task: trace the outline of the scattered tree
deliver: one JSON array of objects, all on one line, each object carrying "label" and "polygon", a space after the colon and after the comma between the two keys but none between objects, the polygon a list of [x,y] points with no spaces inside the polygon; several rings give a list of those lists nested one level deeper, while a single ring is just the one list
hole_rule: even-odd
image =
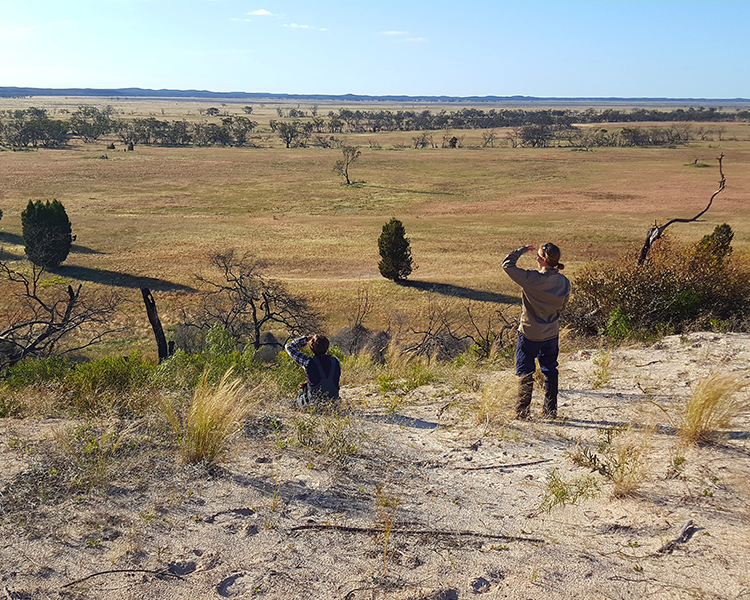
[{"label": "scattered tree", "polygon": [[345,178],[346,184],[349,185],[352,183],[349,176],[349,168],[357,161],[361,154],[360,150],[356,147],[352,146],[343,146],[342,150],[343,154],[343,159],[336,162],[332,171]]},{"label": "scattered tree", "polygon": [[308,305],[306,299],[290,294],[282,282],[270,278],[262,273],[261,264],[249,254],[238,256],[233,249],[210,255],[209,262],[213,275],[196,275],[196,279],[204,288],[202,311],[199,321],[207,325],[219,323],[237,339],[246,340],[258,350],[263,344],[262,335],[267,327],[275,324],[286,328],[290,336],[316,330],[319,325],[319,315]]},{"label": "scattered tree", "polygon": [[29,201],[26,209],[21,213],[22,233],[25,244],[25,252],[29,260],[36,265],[49,270],[56,268],[67,258],[74,239],[71,233],[71,224],[64,207],[58,200],[54,199],[45,203],[40,200],[36,202]]},{"label": "scattered tree", "polygon": [[413,269],[410,242],[405,233],[405,229],[402,222],[394,217],[383,226],[378,242],[379,251],[381,258],[378,267],[382,276],[397,282],[405,280],[411,273]]}]

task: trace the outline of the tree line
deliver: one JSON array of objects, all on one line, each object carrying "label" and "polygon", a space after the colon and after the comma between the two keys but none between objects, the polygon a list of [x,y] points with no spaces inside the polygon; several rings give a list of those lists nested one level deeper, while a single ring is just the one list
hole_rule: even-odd
[{"label": "tree line", "polygon": [[[494,146],[497,136],[495,129],[510,130],[505,136],[512,146],[544,147],[554,140],[565,140],[571,146],[644,145],[669,145],[688,142],[691,135],[705,139],[712,131],[702,127],[691,133],[688,123],[694,122],[715,124],[750,121],[750,110],[739,110],[731,112],[702,107],[667,111],[646,109],[619,110],[615,109],[544,109],[540,110],[463,108],[455,111],[355,110],[344,108],[320,116],[316,108],[308,113],[300,109],[278,110],[280,119],[269,121],[269,127],[287,147],[314,145],[324,147],[340,147],[341,143],[330,135],[346,133],[376,133],[386,131],[425,131],[482,129],[490,132],[483,136],[485,146]],[[34,108],[0,111],[0,144],[13,148],[63,148],[74,138],[89,142],[114,133],[127,145],[196,146],[254,146],[252,135],[260,124],[243,115],[221,115],[219,122],[190,122],[186,120],[163,120],[153,117],[125,120],[114,118],[112,107],[81,106],[66,119],[53,119],[43,108]],[[579,128],[574,125],[583,125],[652,122],[665,123],[663,127],[647,128],[628,127],[616,132],[601,128]],[[220,116],[218,109],[206,109],[206,115]],[[251,107],[244,107],[245,116],[251,114]],[[430,144],[423,141],[418,147],[426,147]]]}]

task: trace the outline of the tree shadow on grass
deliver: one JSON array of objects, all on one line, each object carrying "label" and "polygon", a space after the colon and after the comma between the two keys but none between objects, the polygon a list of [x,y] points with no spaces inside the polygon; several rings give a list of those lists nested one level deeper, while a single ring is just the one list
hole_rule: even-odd
[{"label": "tree shadow on grass", "polygon": [[0,232],[0,245],[4,244],[8,244],[24,246],[24,241],[22,236],[15,234],[7,232]]},{"label": "tree shadow on grass", "polygon": [[[0,232],[0,246],[6,244],[20,246],[25,246],[23,236],[7,232]],[[102,254],[104,253],[78,244],[72,244],[70,250],[72,253],[89,254]]]},{"label": "tree shadow on grass", "polygon": [[407,280],[399,283],[402,285],[424,291],[428,291],[447,296],[483,302],[489,302],[501,304],[510,304],[515,305],[520,304],[520,298],[513,297],[498,293],[449,284],[412,280]]},{"label": "tree shadow on grass", "polygon": [[146,287],[153,291],[181,291],[192,292],[196,290],[192,287],[156,278],[137,276],[104,269],[96,269],[78,266],[63,265],[51,272],[57,275],[83,281],[125,288],[137,288]]}]

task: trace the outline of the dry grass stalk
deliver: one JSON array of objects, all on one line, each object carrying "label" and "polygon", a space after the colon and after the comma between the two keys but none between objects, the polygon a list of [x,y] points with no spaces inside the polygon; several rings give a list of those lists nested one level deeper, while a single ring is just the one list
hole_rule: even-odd
[{"label": "dry grass stalk", "polygon": [[232,377],[232,368],[229,368],[216,387],[210,386],[206,373],[195,389],[186,418],[181,418],[174,404],[163,404],[164,412],[178,439],[182,456],[187,462],[194,463],[205,461],[213,462],[221,458],[226,449],[228,439],[240,429],[242,423],[247,417],[257,402],[243,387],[241,381]]},{"label": "dry grass stalk", "polygon": [[488,422],[492,424],[507,424],[515,418],[515,405],[518,394],[518,378],[510,372],[499,372],[482,387],[482,396],[477,409],[477,420],[482,423]]},{"label": "dry grass stalk", "polygon": [[688,400],[679,430],[679,434],[683,441],[688,444],[711,441],[718,430],[728,428],[737,416],[750,408],[750,402],[746,395],[738,398],[737,393],[746,387],[749,382],[741,379],[738,375],[714,373],[702,380],[695,388],[690,399]]}]

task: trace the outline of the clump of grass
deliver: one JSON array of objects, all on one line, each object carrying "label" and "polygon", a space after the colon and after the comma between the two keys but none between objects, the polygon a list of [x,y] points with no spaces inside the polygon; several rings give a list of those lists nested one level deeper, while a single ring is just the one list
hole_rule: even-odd
[{"label": "clump of grass", "polygon": [[580,500],[584,500],[598,497],[601,493],[598,480],[593,475],[586,475],[565,481],[562,477],[556,467],[548,472],[545,494],[542,502],[538,508],[538,512],[550,512],[552,508],[559,505],[574,504]]},{"label": "clump of grass", "polygon": [[140,421],[134,421],[126,425],[120,420],[110,420],[97,424],[86,423],[64,430],[56,430],[55,440],[62,457],[72,468],[74,472],[70,480],[71,487],[86,487],[90,489],[102,489],[107,487],[111,478],[113,465],[118,451],[133,432],[140,425]]},{"label": "clump of grass", "polygon": [[696,386],[686,406],[678,431],[681,438],[687,444],[713,441],[718,430],[728,428],[735,417],[750,408],[750,402],[746,396],[741,398],[736,395],[749,384],[734,374],[724,374],[714,373],[703,380]]},{"label": "clump of grass", "polygon": [[393,527],[395,523],[395,517],[396,511],[402,502],[399,496],[387,494],[383,483],[376,484],[376,525],[382,528],[383,532],[383,572],[385,573],[387,569],[387,561],[390,536]]},{"label": "clump of grass", "polygon": [[647,459],[650,446],[649,441],[652,430],[648,429],[639,431],[627,425],[610,427],[600,430],[599,439],[593,448],[579,445],[572,455],[573,462],[580,466],[586,467],[603,476],[614,485],[613,496],[620,497],[634,494],[647,476]]},{"label": "clump of grass", "polygon": [[295,421],[294,428],[295,441],[300,445],[309,448],[316,452],[331,457],[336,463],[344,464],[359,451],[359,437],[349,417],[332,412],[323,416],[308,413]]},{"label": "clump of grass", "polygon": [[164,412],[179,442],[180,452],[187,463],[216,462],[224,455],[229,438],[240,430],[243,422],[254,408],[256,402],[251,393],[244,389],[241,381],[233,376],[233,369],[229,368],[216,386],[210,385],[207,373],[195,388],[192,399],[186,415],[180,415],[173,403],[163,403]]},{"label": "clump of grass", "polygon": [[506,424],[515,418],[515,405],[518,394],[518,378],[510,372],[500,372],[486,382],[482,388],[482,394],[477,409],[477,420],[483,423],[487,422],[491,424]]},{"label": "clump of grass", "polygon": [[594,367],[592,382],[592,388],[597,389],[605,385],[609,382],[611,375],[612,353],[611,349],[600,349],[594,356],[592,360]]}]

